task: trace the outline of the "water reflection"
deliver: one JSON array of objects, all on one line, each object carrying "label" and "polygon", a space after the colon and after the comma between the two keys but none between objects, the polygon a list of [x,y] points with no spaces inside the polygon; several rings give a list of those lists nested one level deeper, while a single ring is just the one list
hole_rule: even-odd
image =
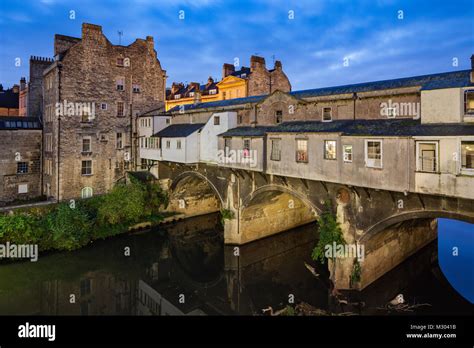
[{"label": "water reflection", "polygon": [[[328,272],[325,267],[317,266],[318,278],[314,277],[304,266],[304,262],[311,262],[310,255],[316,239],[315,226],[311,224],[240,247],[224,246],[222,229],[217,214],[209,214],[147,232],[96,242],[92,246],[75,252],[44,255],[35,263],[28,262],[0,265],[0,315],[22,314],[69,315],[214,315],[261,314],[264,307],[283,308],[293,297],[296,303],[303,301],[319,308],[331,311],[343,311],[348,310],[329,300]],[[353,300],[365,303],[359,314],[375,314],[379,306],[401,291],[411,300],[434,301],[431,311],[443,313],[461,313],[466,311],[465,301],[457,295],[443,279],[441,274],[432,273],[437,247],[432,244],[360,293],[348,294]],[[130,248],[131,256],[125,256],[125,247]],[[444,305],[437,304],[440,300]]]}]

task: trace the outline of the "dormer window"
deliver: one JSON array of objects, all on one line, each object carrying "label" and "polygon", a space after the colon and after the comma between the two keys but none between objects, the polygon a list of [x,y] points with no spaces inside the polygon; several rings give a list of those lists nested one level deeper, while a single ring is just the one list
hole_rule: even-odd
[{"label": "dormer window", "polygon": [[240,78],[246,78],[247,74],[245,73],[244,73],[240,75]]},{"label": "dormer window", "polygon": [[189,95],[190,97],[194,97],[195,92],[194,94],[194,92],[190,92]]},{"label": "dormer window", "polygon": [[215,89],[210,89],[209,92],[210,95],[215,95],[217,92],[217,90]]},{"label": "dormer window", "polygon": [[175,100],[180,99],[181,95],[179,94],[175,94],[174,97]]},{"label": "dormer window", "polygon": [[332,121],[332,108],[330,107],[324,107],[322,110],[322,121],[325,122]]}]

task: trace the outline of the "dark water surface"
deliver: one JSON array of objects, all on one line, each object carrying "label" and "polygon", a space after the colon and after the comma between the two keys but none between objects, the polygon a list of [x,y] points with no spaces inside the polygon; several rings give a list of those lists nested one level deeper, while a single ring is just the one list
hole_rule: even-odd
[{"label": "dark water surface", "polygon": [[[285,307],[292,294],[296,303],[303,301],[321,309],[338,312],[348,310],[342,305],[335,305],[329,298],[328,270],[318,266],[319,280],[305,268],[304,261],[314,265],[310,258],[316,235],[315,225],[311,224],[237,248],[223,245],[223,234],[217,213],[186,220],[151,231],[96,242],[89,247],[73,252],[42,254],[37,262],[0,263],[0,315],[7,315],[184,315],[209,315],[262,314],[262,309],[272,306],[275,310]],[[401,292],[409,303],[428,303],[432,306],[419,308],[413,313],[470,314],[473,307],[451,287],[437,266],[437,246],[435,241],[360,293],[350,294],[352,300],[365,303],[358,312],[362,314],[386,314],[391,312],[383,309],[390,300]],[[126,247],[130,248],[130,256],[125,256]]]}]

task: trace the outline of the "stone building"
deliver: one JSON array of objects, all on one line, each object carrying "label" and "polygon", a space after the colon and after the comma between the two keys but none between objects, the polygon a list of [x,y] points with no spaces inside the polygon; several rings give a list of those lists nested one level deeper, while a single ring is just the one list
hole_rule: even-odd
[{"label": "stone building", "polygon": [[17,117],[0,117],[0,206],[13,203],[19,201],[32,199],[41,195],[41,144],[42,132],[39,120],[35,118],[15,116]]},{"label": "stone building", "polygon": [[44,191],[46,195],[60,200],[106,193],[116,182],[125,178],[125,171],[134,169],[139,161],[136,150],[137,134],[137,115],[152,109],[164,108],[166,75],[157,57],[153,39],[150,35],[145,39],[138,39],[128,46],[114,45],[103,35],[101,26],[85,23],[82,27],[82,37],[77,38],[60,35],[55,36],[54,48],[55,60],[43,71],[44,137],[43,141],[44,151]]},{"label": "stone building", "polygon": [[29,62],[29,79],[27,97],[27,115],[32,117],[36,117],[42,119],[44,110],[43,101],[43,71],[49,66],[53,63],[53,59],[46,57],[31,56]]},{"label": "stone building", "polygon": [[19,116],[19,86],[15,85],[11,88],[5,90],[0,83],[0,116]]},{"label": "stone building", "polygon": [[250,67],[242,66],[238,71],[233,64],[224,63],[222,71],[222,79],[217,83],[210,77],[205,85],[201,86],[194,81],[186,86],[182,83],[173,83],[172,87],[167,90],[166,101],[166,110],[170,110],[177,106],[191,104],[205,103],[228,99],[243,98],[251,96],[270,94],[277,90],[285,92],[291,92],[291,85],[289,79],[283,71],[281,61],[275,61],[274,68],[269,70],[266,66],[265,59],[259,56],[251,56],[250,63]]}]

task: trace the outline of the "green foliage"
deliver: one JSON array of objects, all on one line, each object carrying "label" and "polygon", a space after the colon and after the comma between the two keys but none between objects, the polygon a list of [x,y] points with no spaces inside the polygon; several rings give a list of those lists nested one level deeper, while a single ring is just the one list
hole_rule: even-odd
[{"label": "green foliage", "polygon": [[143,215],[145,210],[145,201],[146,191],[142,184],[130,184],[132,185],[119,184],[112,189],[109,194],[105,195],[102,204],[99,206],[97,219],[99,225],[112,225],[138,222]]},{"label": "green foliage", "polygon": [[47,225],[51,233],[55,248],[61,250],[73,250],[81,247],[87,244],[90,240],[90,232],[92,224],[86,212],[82,208],[78,207],[72,209],[66,204],[60,204],[56,210],[47,216]]},{"label": "green foliage", "polygon": [[350,280],[351,284],[354,284],[360,281],[361,277],[361,266],[357,258],[355,260],[354,258],[353,268],[350,276]]},{"label": "green foliage", "polygon": [[234,218],[235,216],[233,212],[229,209],[221,209],[220,213],[221,215],[221,222],[223,226],[225,224],[225,220],[230,220]]},{"label": "green foliage", "polygon": [[337,244],[345,244],[345,241],[343,237],[342,231],[340,227],[332,210],[332,205],[328,202],[326,202],[324,210],[318,220],[319,239],[313,251],[311,256],[313,260],[318,261],[322,264],[326,263],[325,249],[326,245],[332,245],[334,241]]},{"label": "green foliage", "polygon": [[287,310],[282,314],[285,316],[295,316],[296,314],[295,310],[292,306],[288,305],[287,305],[285,309]]},{"label": "green foliage", "polygon": [[137,180],[128,185],[122,184],[117,185],[108,194],[78,201],[74,210],[66,203],[54,204],[39,208],[35,207],[27,209],[16,210],[13,214],[0,214],[0,242],[9,242],[19,244],[39,244],[39,250],[57,249],[62,250],[74,250],[87,244],[92,240],[107,237],[126,232],[130,226],[137,222],[148,221],[155,223],[162,220],[162,216],[159,212],[160,208],[168,204],[168,197],[158,184],[151,183],[141,184]]}]

